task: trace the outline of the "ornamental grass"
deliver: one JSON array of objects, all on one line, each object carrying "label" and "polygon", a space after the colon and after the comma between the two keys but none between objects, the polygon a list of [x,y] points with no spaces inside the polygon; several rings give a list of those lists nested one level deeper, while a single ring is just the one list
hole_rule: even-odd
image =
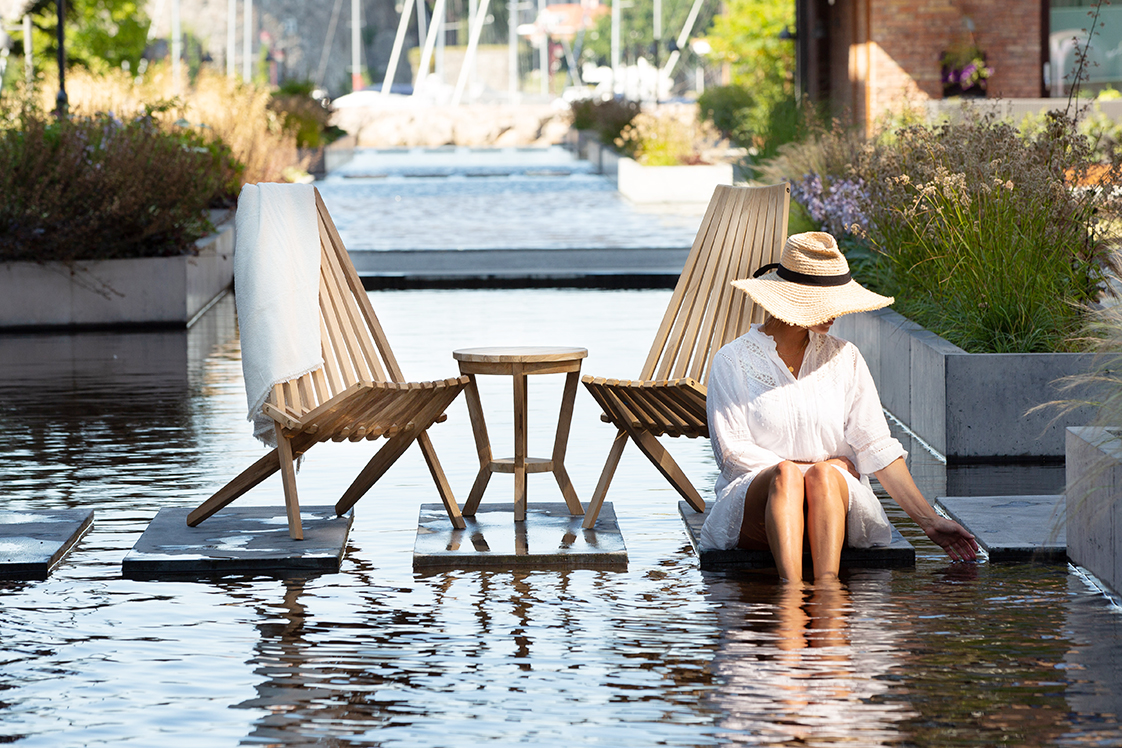
[{"label": "ornamental grass", "polygon": [[893,309],[969,352],[1049,352],[1081,349],[1079,333],[1088,308],[1098,301],[1114,264],[1114,239],[1106,229],[1117,212],[1117,185],[1122,174],[1118,164],[1098,164],[1091,141],[1079,133],[1072,122],[1058,113],[1048,115],[1044,127],[1031,135],[985,116],[965,116],[961,121],[933,126],[908,126],[866,143],[858,143],[841,128],[819,129],[811,148],[823,170],[791,174],[791,165],[810,161],[804,157],[771,167],[793,181],[793,196],[823,228],[838,235],[860,280],[874,289],[897,299]]},{"label": "ornamental grass", "polygon": [[[297,146],[296,133],[285,127],[285,116],[275,110],[272,94],[267,88],[246,84],[204,67],[190,82],[184,74],[179,85],[173,78],[168,65],[162,63],[148,67],[141,76],[133,76],[119,69],[96,75],[79,69],[67,74],[67,83],[71,113],[93,116],[100,112],[112,112],[120,116],[133,116],[150,110],[164,129],[189,127],[218,138],[229,147],[236,160],[244,166],[243,181],[249,183],[290,181],[286,178],[294,169],[303,168]],[[44,97],[53,97],[54,93],[47,86],[43,93]],[[53,105],[53,99],[43,105],[48,108]]]}]

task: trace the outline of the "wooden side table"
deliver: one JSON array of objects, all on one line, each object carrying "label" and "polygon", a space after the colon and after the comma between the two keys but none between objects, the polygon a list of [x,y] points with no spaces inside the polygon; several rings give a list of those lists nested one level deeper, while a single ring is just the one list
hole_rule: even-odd
[{"label": "wooden side table", "polygon": [[[516,522],[526,521],[527,498],[526,477],[528,473],[553,472],[572,515],[583,515],[584,511],[564,466],[564,459],[580,372],[581,360],[587,356],[586,348],[568,347],[486,347],[455,350],[452,355],[459,363],[460,372],[471,379],[464,391],[480,463],[480,469],[462,511],[465,516],[474,516],[492,473],[514,473],[514,513]],[[566,378],[551,459],[527,457],[527,377],[531,375],[565,373]],[[514,458],[493,459],[476,381],[476,375],[508,375],[513,378],[514,432]]]}]

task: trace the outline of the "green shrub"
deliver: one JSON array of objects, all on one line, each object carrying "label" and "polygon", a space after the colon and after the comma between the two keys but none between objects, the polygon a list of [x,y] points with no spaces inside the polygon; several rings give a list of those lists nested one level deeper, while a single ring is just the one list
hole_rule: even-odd
[{"label": "green shrub", "polygon": [[964,109],[962,120],[933,126],[909,125],[866,143],[857,133],[838,126],[814,128],[807,139],[781,147],[777,156],[759,166],[765,181],[787,180],[792,184],[792,197],[818,226],[836,235],[857,278],[874,289],[896,298],[895,310],[970,352],[1036,352],[1073,350],[1081,345],[1077,339],[1088,305],[1096,301],[1113,257],[1106,229],[1118,212],[1114,192],[1097,186],[1119,184],[1120,166],[1099,163],[1091,142],[1060,114],[1048,115],[1031,134]]},{"label": "green shrub", "polygon": [[65,261],[177,255],[192,252],[194,241],[212,230],[206,208],[231,200],[240,184],[237,165],[224,145],[190,129],[162,132],[151,113],[125,122],[110,114],[56,119],[30,106],[18,112],[5,112],[5,125],[0,131],[0,195],[0,261]]},{"label": "green shrub", "polygon": [[621,133],[641,111],[640,103],[618,99],[596,100],[592,98],[575,102],[571,106],[572,125],[575,129],[594,130],[602,143],[610,145],[614,143]]},{"label": "green shrub", "polygon": [[[865,187],[867,238],[876,253],[874,282],[882,292],[897,296],[897,310],[970,352],[1044,352],[1070,349],[1083,321],[1084,309],[1097,299],[1110,256],[1098,221],[1113,209],[1108,192],[1086,184],[1093,165],[1091,143],[1060,115],[1050,115],[1042,132],[1026,138],[1014,126],[982,118],[929,128],[914,126],[898,131],[893,139],[868,149],[856,170]],[[1099,167],[1108,171],[1106,183],[1117,183],[1118,167]]]},{"label": "green shrub", "polygon": [[330,142],[335,128],[329,128],[328,121],[332,111],[311,96],[314,84],[308,82],[290,81],[272,94],[268,107],[282,118],[284,130],[295,137],[297,146],[301,148],[318,148]]},{"label": "green shrub", "polygon": [[729,85],[706,88],[697,99],[701,117],[712,124],[723,136],[734,144],[747,146],[751,144],[751,133],[748,125],[755,102],[754,98],[747,88],[737,85]]},{"label": "green shrub", "polygon": [[570,108],[570,126],[576,130],[591,130],[595,128],[594,105],[594,100],[590,99],[580,99],[571,103]]}]

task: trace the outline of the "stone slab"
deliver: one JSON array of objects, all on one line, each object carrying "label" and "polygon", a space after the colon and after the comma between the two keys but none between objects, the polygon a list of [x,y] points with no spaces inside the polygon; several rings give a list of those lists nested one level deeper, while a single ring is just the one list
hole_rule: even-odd
[{"label": "stone slab", "polygon": [[936,497],[935,505],[975,535],[979,545],[988,553],[990,562],[1015,562],[1038,561],[1048,563],[1065,563],[1067,559],[1063,495],[1025,495],[1009,496]]},{"label": "stone slab", "polygon": [[625,569],[629,560],[611,502],[605,502],[593,530],[582,530],[583,516],[572,516],[564,502],[529,502],[525,522],[514,522],[513,503],[489,503],[481,505],[474,517],[465,517],[466,528],[462,531],[452,528],[442,504],[423,504],[420,509],[413,564],[415,570],[576,568],[583,569]]},{"label": "stone slab", "polygon": [[404,277],[415,280],[518,279],[530,278],[551,279],[591,278],[621,276],[679,276],[690,250],[688,246],[677,247],[625,248],[596,248],[452,249],[348,250],[359,276],[365,279]]},{"label": "stone slab", "polygon": [[93,524],[94,511],[86,509],[58,509],[60,510],[0,511],[0,580],[45,580],[51,571],[68,553]]},{"label": "stone slab", "polygon": [[[678,508],[686,527],[690,541],[699,559],[701,569],[709,571],[762,568],[775,566],[770,551],[754,551],[738,549],[726,550],[702,550],[700,546],[701,529],[712,505],[708,505],[704,513],[695,512],[686,501],[679,501]],[[887,546],[863,549],[846,547],[842,553],[840,566],[855,568],[894,568],[915,566],[915,549],[893,526],[891,543]],[[804,557],[804,565],[810,565],[810,557],[808,552]]]},{"label": "stone slab", "polygon": [[282,505],[266,507],[227,507],[195,527],[188,527],[186,519],[191,507],[162,508],[122,562],[123,576],[133,579],[154,579],[168,577],[199,577],[246,573],[296,575],[339,571],[354,512],[337,517],[333,506],[307,506],[300,508],[305,539],[297,541],[289,537],[285,509]]}]

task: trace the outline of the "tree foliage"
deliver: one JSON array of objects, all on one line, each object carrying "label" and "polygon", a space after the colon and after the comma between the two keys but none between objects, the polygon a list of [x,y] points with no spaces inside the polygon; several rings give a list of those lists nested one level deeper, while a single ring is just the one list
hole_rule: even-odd
[{"label": "tree foliage", "polygon": [[793,41],[779,38],[785,28],[793,31],[795,24],[795,0],[726,0],[724,13],[716,17],[706,38],[713,50],[709,58],[729,64],[732,83],[750,91],[755,103],[752,109],[752,121],[747,125],[757,133],[766,129],[768,116],[773,108],[794,96],[795,51]]},{"label": "tree foliage", "polygon": [[[145,4],[136,0],[67,0],[65,8],[66,15],[65,48],[68,64],[78,64],[96,71],[107,66],[116,68],[127,62],[130,69],[135,70],[145,50],[148,29],[150,21],[144,9]],[[57,0],[36,0],[28,10],[33,19],[34,31],[33,42],[36,58],[57,59]]]}]

